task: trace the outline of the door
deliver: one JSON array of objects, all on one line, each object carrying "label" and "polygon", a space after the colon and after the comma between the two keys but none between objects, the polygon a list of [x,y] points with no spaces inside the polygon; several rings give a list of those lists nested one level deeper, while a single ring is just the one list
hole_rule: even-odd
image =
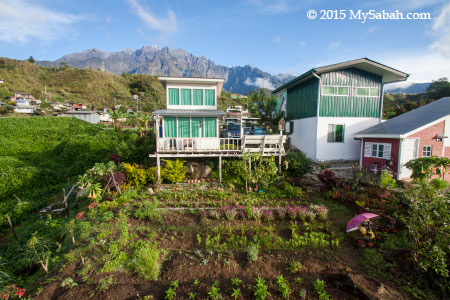
[{"label": "door", "polygon": [[401,152],[400,173],[399,179],[405,178],[409,178],[412,174],[411,170],[404,166],[407,162],[418,157],[418,151],[419,139],[404,139],[401,143],[401,148],[402,146]]}]

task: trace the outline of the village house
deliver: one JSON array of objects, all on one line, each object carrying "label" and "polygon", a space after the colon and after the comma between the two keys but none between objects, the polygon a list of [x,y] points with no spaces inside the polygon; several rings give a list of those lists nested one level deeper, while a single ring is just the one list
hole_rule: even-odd
[{"label": "village house", "polygon": [[241,156],[246,152],[259,152],[263,155],[277,155],[281,165],[281,157],[284,153],[283,143],[287,140],[285,136],[281,135],[253,136],[245,135],[238,138],[220,138],[219,124],[226,115],[224,111],[217,110],[217,102],[223,86],[224,79],[164,77],[158,77],[166,90],[166,109],[153,112],[156,130],[156,153],[149,156],[157,158],[158,179],[160,176],[160,158],[203,157],[219,157],[219,176],[221,180],[221,167],[222,157],[234,157]]},{"label": "village house", "polygon": [[354,139],[354,134],[381,122],[384,84],[405,80],[410,75],[366,58],[354,60],[312,69],[276,89],[272,93],[276,95],[282,100],[281,107],[285,107],[286,117],[289,122],[286,127],[290,137],[290,143],[304,152],[309,157],[315,161],[350,160],[359,160],[359,141]]},{"label": "village house", "polygon": [[360,165],[364,168],[375,173],[379,173],[384,167],[389,167],[397,179],[409,179],[412,171],[404,166],[410,160],[423,157],[429,157],[433,156],[450,158],[450,141],[448,137],[450,134],[450,97],[446,97],[435,101],[364,130],[355,134],[355,138],[360,139]]},{"label": "village house", "polygon": [[100,121],[100,116],[99,112],[95,111],[84,111],[70,110],[72,111],[67,111],[63,114],[60,116],[69,117],[74,117],[81,120],[94,124],[98,124]]}]

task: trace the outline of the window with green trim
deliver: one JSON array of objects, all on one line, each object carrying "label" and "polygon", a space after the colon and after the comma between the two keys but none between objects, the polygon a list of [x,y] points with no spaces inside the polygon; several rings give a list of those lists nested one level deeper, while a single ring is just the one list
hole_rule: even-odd
[{"label": "window with green trim", "polygon": [[190,105],[192,104],[191,99],[191,89],[181,89],[181,105]]},{"label": "window with green trim", "polygon": [[344,96],[348,96],[349,94],[349,87],[331,86],[323,86],[322,93],[322,95],[333,95]]},{"label": "window with green trim", "polygon": [[215,118],[205,118],[205,126],[204,131],[205,137],[217,137],[217,128],[216,123],[217,119]]},{"label": "window with green trim", "polygon": [[215,90],[211,89],[205,89],[205,105],[208,106],[214,106],[215,104]]},{"label": "window with green trim", "polygon": [[327,142],[330,143],[340,143],[344,142],[344,125],[329,124],[328,127],[328,133]]},{"label": "window with green trim", "polygon": [[193,105],[203,105],[203,89],[193,89]]},{"label": "window with green trim", "polygon": [[191,129],[192,137],[202,137],[204,136],[203,131],[203,118],[198,117],[194,117],[192,118],[191,119]]},{"label": "window with green trim", "polygon": [[355,90],[355,95],[358,96],[362,96],[377,97],[379,93],[379,89],[378,88],[366,87],[356,87]]},{"label": "window with green trim", "polygon": [[164,137],[172,138],[177,136],[177,131],[176,118],[174,117],[164,117]]},{"label": "window with green trim", "polygon": [[179,89],[177,88],[169,88],[168,91],[169,101],[169,105],[178,105],[180,104],[179,97]]},{"label": "window with green trim", "polygon": [[190,128],[190,118],[188,117],[179,117],[178,120],[178,137],[191,137]]}]

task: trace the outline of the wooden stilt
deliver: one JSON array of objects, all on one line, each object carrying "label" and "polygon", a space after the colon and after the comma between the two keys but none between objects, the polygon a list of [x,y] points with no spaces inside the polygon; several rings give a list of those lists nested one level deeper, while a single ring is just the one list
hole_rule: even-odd
[{"label": "wooden stilt", "polygon": [[222,182],[222,157],[223,156],[219,155],[219,182]]},{"label": "wooden stilt", "polygon": [[157,178],[159,184],[161,181],[160,163],[160,158],[158,154],[156,154],[157,164]]},{"label": "wooden stilt", "polygon": [[281,152],[279,155],[279,175],[281,175],[282,167],[281,169],[282,159]]}]

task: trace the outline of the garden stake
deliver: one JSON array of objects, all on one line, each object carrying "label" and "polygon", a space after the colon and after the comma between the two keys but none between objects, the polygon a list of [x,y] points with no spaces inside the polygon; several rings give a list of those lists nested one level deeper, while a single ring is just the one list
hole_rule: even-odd
[{"label": "garden stake", "polygon": [[110,172],[112,179],[117,191],[118,191],[120,195],[121,193],[121,191],[119,186],[118,186],[116,181],[115,180],[114,175],[112,171],[112,169],[110,169]]},{"label": "garden stake", "polygon": [[18,240],[18,238],[16,234],[11,221],[9,216],[6,216],[9,224],[11,228],[16,240]]}]

